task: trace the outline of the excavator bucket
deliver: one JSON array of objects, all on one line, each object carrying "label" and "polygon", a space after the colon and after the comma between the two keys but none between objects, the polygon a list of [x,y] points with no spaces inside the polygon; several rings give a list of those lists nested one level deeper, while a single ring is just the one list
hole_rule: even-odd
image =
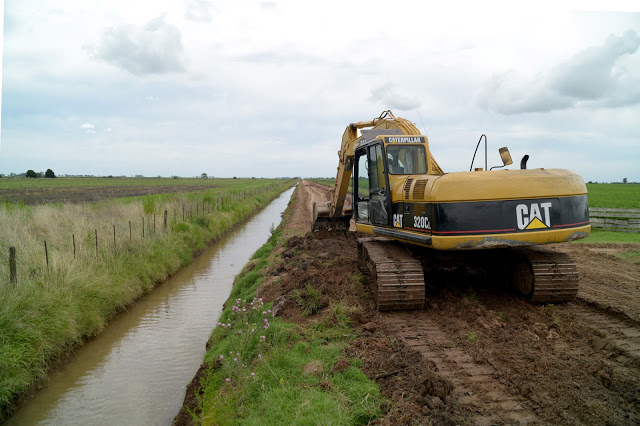
[{"label": "excavator bucket", "polygon": [[312,231],[329,230],[348,230],[351,216],[349,215],[334,217],[331,216],[331,206],[329,201],[324,202],[313,202],[313,220]]}]

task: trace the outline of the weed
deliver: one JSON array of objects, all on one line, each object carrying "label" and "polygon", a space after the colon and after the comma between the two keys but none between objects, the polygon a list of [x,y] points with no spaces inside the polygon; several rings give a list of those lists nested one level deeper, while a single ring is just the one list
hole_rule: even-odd
[{"label": "weed", "polygon": [[478,336],[476,332],[474,331],[469,331],[467,334],[467,340],[468,338],[469,342],[474,343],[478,340]]},{"label": "weed", "polygon": [[628,252],[624,252],[617,255],[623,259],[624,259],[634,263],[640,263],[640,251],[632,251]]},{"label": "weed", "polygon": [[145,214],[151,214],[156,213],[157,209],[156,204],[156,197],[150,195],[143,198],[142,201],[143,206],[143,210]]},{"label": "weed", "polygon": [[310,284],[306,284],[305,289],[297,289],[292,292],[292,296],[296,303],[301,307],[303,316],[306,316],[314,314],[327,305],[319,299],[318,294],[313,288]]},{"label": "weed", "polygon": [[273,316],[271,310],[264,307],[263,299],[254,297],[250,304],[238,297],[231,309],[231,315],[226,315],[226,320],[219,322],[217,326],[227,329],[227,339],[230,349],[228,354],[219,354],[218,358],[227,374],[225,381],[230,383],[253,378],[256,374],[248,371],[248,366],[254,359],[261,360],[260,348],[265,344],[267,331],[270,325],[269,319]]}]

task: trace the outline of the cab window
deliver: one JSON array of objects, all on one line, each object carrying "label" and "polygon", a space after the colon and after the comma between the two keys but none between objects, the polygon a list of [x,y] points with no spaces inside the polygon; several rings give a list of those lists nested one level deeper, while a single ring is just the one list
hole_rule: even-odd
[{"label": "cab window", "polygon": [[390,144],[386,146],[388,166],[390,174],[423,174],[427,173],[426,158],[425,149],[424,145],[402,145]]}]

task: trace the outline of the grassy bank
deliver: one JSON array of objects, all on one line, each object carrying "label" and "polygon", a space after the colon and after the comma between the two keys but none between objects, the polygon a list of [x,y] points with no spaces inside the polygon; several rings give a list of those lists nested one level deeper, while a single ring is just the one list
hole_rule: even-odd
[{"label": "grassy bank", "polygon": [[[7,204],[0,207],[0,326],[0,419],[9,412],[11,401],[45,376],[51,362],[65,355],[86,338],[99,333],[110,318],[187,263],[210,243],[267,204],[296,181],[257,179],[231,188],[217,188],[181,194],[162,194],[114,200],[94,204],[30,206]],[[9,245],[16,248],[17,283],[10,282]],[[166,230],[164,224],[165,211],[167,219]]]},{"label": "grassy bank", "polygon": [[332,301],[327,306],[311,284],[287,296],[295,298],[305,312],[311,313],[323,309],[323,315],[314,320],[286,321],[273,316],[273,304],[262,305],[262,299],[256,297],[256,293],[260,293],[269,264],[283,262],[278,252],[289,243],[282,240],[282,230],[277,228],[268,242],[254,254],[251,261],[237,278],[231,295],[217,327],[212,334],[204,361],[208,366],[200,380],[200,386],[196,393],[198,402],[192,413],[194,422],[209,424],[366,424],[380,415],[383,402],[378,386],[364,375],[360,368],[362,362],[355,357],[345,362],[344,351],[357,334],[349,318],[354,308],[346,303]]}]

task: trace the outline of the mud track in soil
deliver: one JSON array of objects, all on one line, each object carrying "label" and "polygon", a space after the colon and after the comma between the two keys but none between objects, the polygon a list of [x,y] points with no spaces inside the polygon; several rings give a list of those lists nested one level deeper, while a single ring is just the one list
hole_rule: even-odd
[{"label": "mud track in soil", "polygon": [[[531,305],[505,290],[495,286],[491,277],[461,268],[447,274],[446,283],[434,283],[443,290],[429,294],[426,309],[421,311],[381,313],[375,311],[373,296],[374,283],[364,265],[357,258],[355,233],[311,233],[311,203],[328,199],[328,188],[303,180],[298,187],[291,217],[286,224],[284,246],[278,250],[284,260],[270,269],[260,292],[261,297],[274,302],[280,317],[293,322],[332,321],[330,304],[340,302],[351,307],[350,318],[359,335],[333,369],[345,368],[353,356],[362,359],[364,372],[378,383],[389,403],[382,418],[375,422],[383,424],[640,424],[640,265],[617,258],[616,253],[639,248],[627,245],[565,244],[554,247],[576,258],[581,278],[581,289],[575,302],[559,305]],[[300,301],[309,285],[319,296],[319,302],[312,312],[305,311]]]}]

